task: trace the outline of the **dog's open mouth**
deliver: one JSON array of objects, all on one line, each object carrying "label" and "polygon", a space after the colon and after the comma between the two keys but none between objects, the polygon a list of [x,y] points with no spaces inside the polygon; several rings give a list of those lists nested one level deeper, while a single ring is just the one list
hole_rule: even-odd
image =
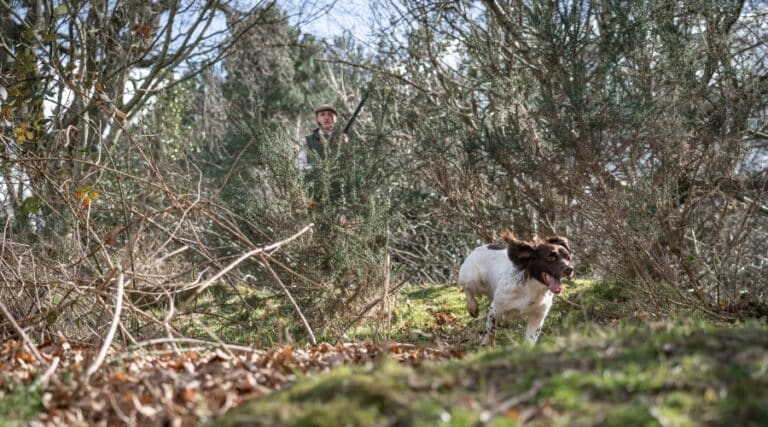
[{"label": "dog's open mouth", "polygon": [[562,290],[562,284],[559,278],[549,274],[543,271],[542,276],[543,281],[548,287],[551,292],[555,294],[559,294]]}]

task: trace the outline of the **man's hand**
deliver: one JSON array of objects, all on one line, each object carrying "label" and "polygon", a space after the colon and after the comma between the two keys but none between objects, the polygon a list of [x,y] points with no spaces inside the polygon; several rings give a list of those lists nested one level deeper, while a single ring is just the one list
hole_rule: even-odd
[{"label": "man's hand", "polygon": [[339,142],[342,143],[346,143],[348,140],[348,135],[346,133],[342,133]]}]

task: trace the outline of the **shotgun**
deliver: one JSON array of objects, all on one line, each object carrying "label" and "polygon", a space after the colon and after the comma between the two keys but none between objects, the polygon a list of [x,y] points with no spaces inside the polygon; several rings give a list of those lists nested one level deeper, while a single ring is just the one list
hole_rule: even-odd
[{"label": "shotgun", "polygon": [[342,134],[348,135],[350,129],[356,119],[364,104],[368,95],[367,90],[363,95],[361,100],[342,132]]}]

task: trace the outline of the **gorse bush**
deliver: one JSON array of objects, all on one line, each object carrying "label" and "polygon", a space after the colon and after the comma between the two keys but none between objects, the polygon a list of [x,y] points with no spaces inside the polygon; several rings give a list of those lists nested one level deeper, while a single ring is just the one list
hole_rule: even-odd
[{"label": "gorse bush", "polygon": [[[660,313],[676,308],[700,309],[716,317],[729,317],[741,307],[766,307],[768,288],[756,276],[765,265],[767,179],[763,162],[748,159],[765,159],[766,95],[765,64],[755,58],[753,37],[766,10],[729,4],[692,8],[686,3],[666,5],[656,2],[636,2],[631,5],[592,2],[530,3],[518,7],[487,4],[488,20],[477,19],[461,10],[419,9],[421,23],[403,40],[429,54],[409,57],[407,64],[422,73],[413,73],[410,99],[421,114],[407,125],[430,160],[426,184],[449,202],[438,209],[452,211],[484,237],[509,224],[523,237],[556,233],[572,238],[578,259],[577,273],[586,272],[625,282],[633,287],[637,301]],[[456,69],[443,66],[436,59],[449,54],[453,42],[465,56]],[[431,97],[422,97],[424,87],[434,88]],[[430,86],[432,74],[438,76],[440,86]]]},{"label": "gorse bush", "polygon": [[[370,297],[379,292],[385,281],[385,257],[390,223],[394,221],[387,192],[379,175],[387,172],[373,156],[363,156],[371,147],[362,148],[363,141],[353,140],[342,146],[327,159],[320,161],[311,172],[301,170],[296,166],[297,149],[296,142],[281,132],[266,132],[255,137],[251,146],[230,165],[221,196],[229,209],[240,214],[240,228],[248,233],[253,240],[267,243],[281,240],[312,223],[311,231],[272,256],[286,266],[277,273],[313,325],[331,330],[347,323]],[[269,271],[255,267],[252,275],[281,294]]]}]

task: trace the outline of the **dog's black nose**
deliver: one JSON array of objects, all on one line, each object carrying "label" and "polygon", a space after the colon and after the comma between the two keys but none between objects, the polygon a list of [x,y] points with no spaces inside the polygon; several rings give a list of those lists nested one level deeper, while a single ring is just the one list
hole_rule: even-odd
[{"label": "dog's black nose", "polygon": [[573,274],[574,270],[574,269],[571,265],[567,266],[565,270],[565,274],[568,276],[571,276]]}]

